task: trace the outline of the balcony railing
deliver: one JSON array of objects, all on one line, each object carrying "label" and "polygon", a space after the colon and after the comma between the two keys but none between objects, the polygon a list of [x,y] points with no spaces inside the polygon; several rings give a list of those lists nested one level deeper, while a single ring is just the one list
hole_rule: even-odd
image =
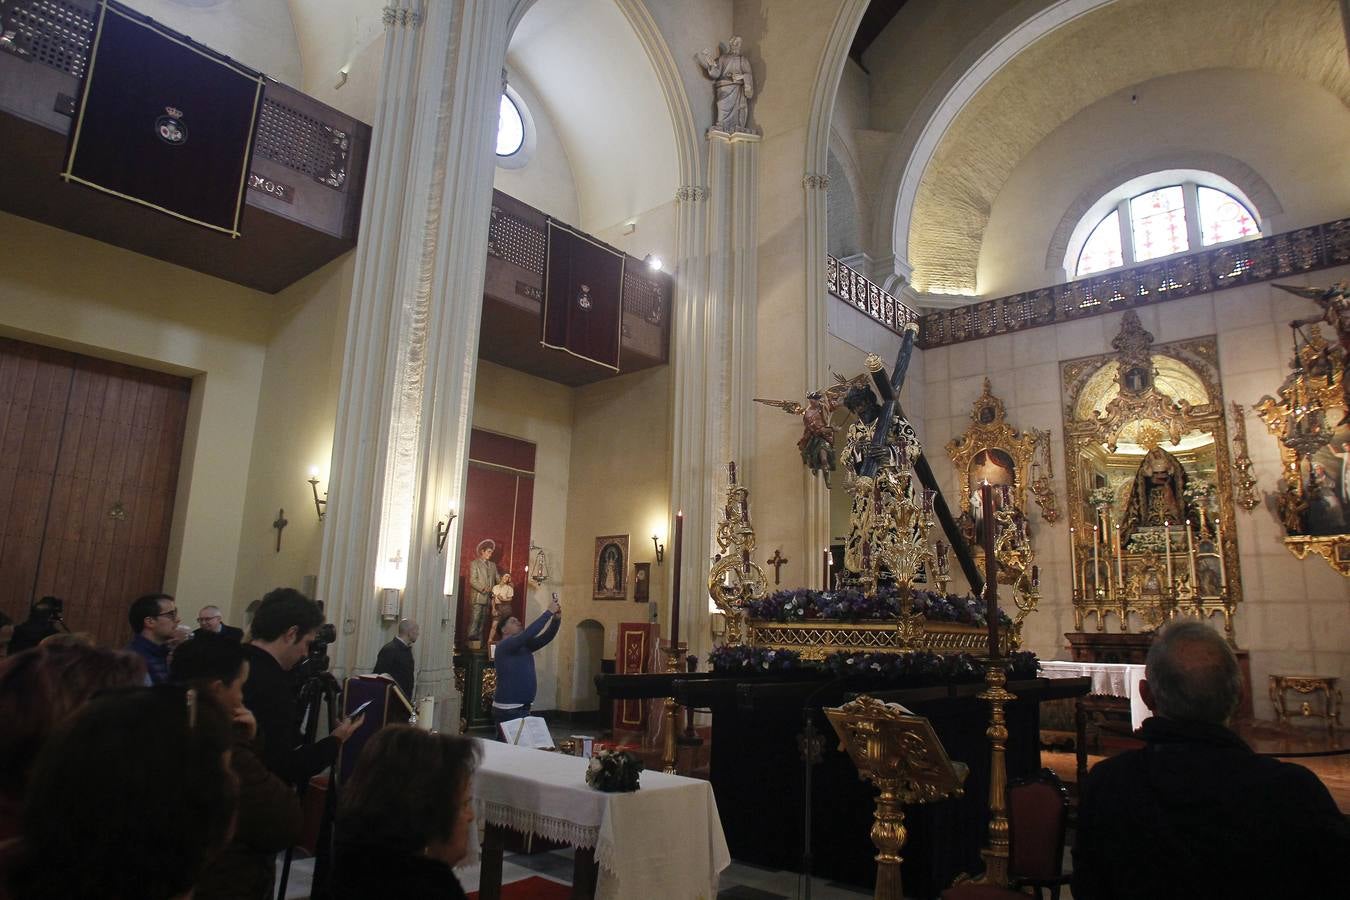
[{"label": "balcony railing", "polygon": [[827,255],[827,290],[829,294],[849,304],[885,327],[897,333],[902,333],[907,325],[920,320],[919,313],[902,302],[860,273],[834,257]]},{"label": "balcony railing", "polygon": [[928,349],[1193,296],[1350,263],[1350,218],[1245,242],[1198,251],[1156,263],[1148,263],[1063,284],[926,314],[921,317],[920,346]]}]

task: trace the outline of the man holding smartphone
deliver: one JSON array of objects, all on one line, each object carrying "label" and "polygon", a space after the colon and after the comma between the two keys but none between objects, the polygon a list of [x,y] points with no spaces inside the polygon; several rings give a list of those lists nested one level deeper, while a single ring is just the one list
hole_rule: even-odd
[{"label": "man holding smartphone", "polygon": [[535,696],[537,685],[533,653],[545,646],[557,635],[561,622],[561,611],[557,593],[553,593],[549,608],[527,627],[523,627],[519,619],[513,616],[507,619],[501,628],[502,639],[496,644],[495,659],[497,686],[492,710],[494,725],[500,738],[501,723],[529,716]]}]

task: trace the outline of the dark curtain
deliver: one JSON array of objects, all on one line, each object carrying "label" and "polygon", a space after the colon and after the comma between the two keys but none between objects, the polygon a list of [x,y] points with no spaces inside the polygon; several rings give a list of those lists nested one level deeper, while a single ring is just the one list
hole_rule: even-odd
[{"label": "dark curtain", "polygon": [[623,301],[623,280],[626,256],[618,251],[550,219],[548,223],[541,341],[544,346],[564,351],[618,372]]}]

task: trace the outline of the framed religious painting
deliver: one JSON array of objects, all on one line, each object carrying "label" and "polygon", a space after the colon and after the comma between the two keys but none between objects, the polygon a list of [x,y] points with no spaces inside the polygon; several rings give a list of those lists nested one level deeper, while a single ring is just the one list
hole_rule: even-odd
[{"label": "framed religious painting", "polygon": [[634,603],[647,603],[650,599],[650,585],[651,563],[647,562],[634,563],[633,583],[634,587]]},{"label": "framed religious painting", "polygon": [[593,600],[624,600],[627,593],[627,583],[626,579],[628,559],[629,535],[612,535],[596,537],[592,580]]}]

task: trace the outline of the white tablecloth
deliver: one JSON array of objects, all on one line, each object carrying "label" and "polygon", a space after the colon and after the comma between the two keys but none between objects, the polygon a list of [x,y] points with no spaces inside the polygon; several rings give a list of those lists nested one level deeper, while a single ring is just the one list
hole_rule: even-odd
[{"label": "white tablecloth", "polygon": [[1088,677],[1092,679],[1091,694],[1128,698],[1130,703],[1131,727],[1136,729],[1152,714],[1143,701],[1138,688],[1139,682],[1144,678],[1145,666],[1128,664],[1085,663],[1066,661],[1043,661],[1041,667],[1043,676],[1049,678]]},{"label": "white tablecloth", "polygon": [[479,822],[493,824],[579,847],[594,848],[599,868],[596,892],[598,898],[695,898],[710,900],[716,896],[719,872],[730,864],[730,857],[710,783],[653,771],[641,772],[639,790],[631,793],[605,793],[591,789],[583,780],[589,759],[513,746],[494,741],[480,741],[484,753],[474,786],[475,815]]}]

